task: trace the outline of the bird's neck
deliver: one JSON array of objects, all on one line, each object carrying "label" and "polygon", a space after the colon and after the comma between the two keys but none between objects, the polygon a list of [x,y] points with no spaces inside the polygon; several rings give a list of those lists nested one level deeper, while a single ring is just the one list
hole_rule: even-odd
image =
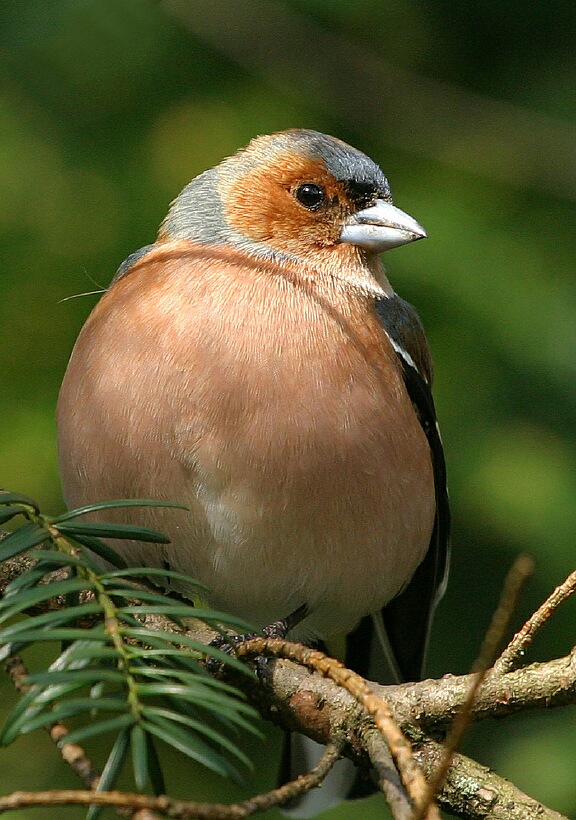
[{"label": "bird's neck", "polygon": [[336,281],[341,285],[363,293],[370,296],[394,296],[394,291],[386,275],[385,269],[380,256],[375,254],[367,255],[363,253],[357,248],[343,243],[339,245],[316,249],[309,257],[304,256],[300,258],[302,275],[316,280],[328,277]]}]

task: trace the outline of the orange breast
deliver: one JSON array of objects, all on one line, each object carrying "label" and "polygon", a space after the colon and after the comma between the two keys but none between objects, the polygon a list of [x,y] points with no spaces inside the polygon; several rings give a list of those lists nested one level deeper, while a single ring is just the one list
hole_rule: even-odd
[{"label": "orange breast", "polygon": [[396,356],[371,307],[370,299],[330,278],[302,276],[300,272],[223,251],[209,252],[184,242],[155,249],[114,285],[94,310],[77,342],[62,390],[59,408],[61,465],[66,496],[70,505],[118,497],[157,497],[186,503],[191,512],[144,509],[119,513],[123,520],[137,520],[166,530],[173,542],[165,547],[135,544],[125,547],[128,560],[136,564],[169,565],[209,584],[215,604],[261,625],[284,616],[304,602],[312,608],[307,630],[320,634],[352,626],[359,617],[384,605],[409,579],[428,547],[434,514],[433,474],[427,442],[404,388]]}]

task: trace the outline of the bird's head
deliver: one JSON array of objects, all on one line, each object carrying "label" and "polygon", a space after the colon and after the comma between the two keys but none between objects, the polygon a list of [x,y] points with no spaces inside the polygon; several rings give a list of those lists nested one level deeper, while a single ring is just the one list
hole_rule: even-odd
[{"label": "bird's head", "polygon": [[379,166],[363,153],[337,139],[312,130],[294,129],[256,138],[236,154],[193,180],[174,201],[161,229],[160,240],[188,239],[211,244],[231,244],[258,255],[289,258],[303,261],[316,268],[359,265],[371,268],[371,262],[379,253],[427,236],[425,230],[411,217],[393,205],[388,181]]}]

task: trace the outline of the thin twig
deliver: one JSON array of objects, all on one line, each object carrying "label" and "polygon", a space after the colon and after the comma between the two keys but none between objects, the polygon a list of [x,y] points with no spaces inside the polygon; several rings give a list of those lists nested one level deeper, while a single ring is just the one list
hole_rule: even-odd
[{"label": "thin twig", "polygon": [[272,807],[282,805],[310,790],[320,785],[341,755],[343,742],[334,742],[327,745],[323,754],[318,763],[308,773],[301,775],[294,780],[264,794],[253,797],[229,808],[234,811],[236,807],[245,809],[245,814],[236,816],[247,817],[258,812],[265,811]]},{"label": "thin twig", "polygon": [[[386,739],[403,782],[415,806],[421,806],[428,797],[428,790],[426,782],[412,755],[411,744],[399,727],[387,702],[382,698],[374,694],[365,680],[336,660],[316,650],[311,649],[300,644],[278,639],[256,637],[234,648],[238,656],[249,656],[270,655],[295,661],[329,678],[344,688],[364,707]],[[439,820],[440,816],[436,806],[429,804],[425,816],[429,820]]]},{"label": "thin twig", "polygon": [[[60,745],[62,741],[70,732],[62,722],[56,722],[47,727],[48,734],[57,747],[62,758],[72,769],[86,787],[90,789],[96,789],[100,780],[100,775],[97,771],[81,746],[73,743]],[[27,681],[27,670],[20,656],[12,655],[5,662],[5,668],[15,688],[23,694],[29,691],[30,687]]]},{"label": "thin twig", "polygon": [[499,674],[506,674],[518,666],[518,662],[522,657],[538,632],[560,605],[576,592],[576,571],[573,571],[563,583],[556,587],[552,593],[516,634],[505,649],[494,665],[494,673]]},{"label": "thin twig", "polygon": [[[319,762],[311,771],[280,787],[264,794],[258,795],[243,802],[229,806],[214,805],[215,815],[206,814],[205,806],[200,804],[199,812],[194,808],[197,804],[181,804],[187,813],[170,815],[177,817],[209,816],[227,818],[243,818],[289,801],[309,790],[320,785],[340,755],[343,743],[330,743],[327,747]],[[67,727],[59,721],[47,728],[50,736],[59,749],[63,758],[93,794],[100,781],[100,775],[94,768],[90,760],[79,745],[71,743],[60,746],[60,742],[70,733]],[[26,682],[27,670],[20,656],[12,655],[5,663],[6,669],[16,689],[22,693],[29,691],[30,687]],[[111,800],[104,804],[114,806],[124,815],[128,814],[135,820],[154,820],[151,811],[158,807],[152,805],[139,806]],[[10,805],[3,809],[0,801],[0,811],[11,810]],[[79,802],[84,805],[87,799],[80,797]],[[28,802],[21,805],[45,805]],[[74,794],[85,795],[84,791],[79,791]],[[14,793],[18,796],[26,793]]]},{"label": "thin twig", "polygon": [[514,562],[506,577],[497,607],[493,615],[478,656],[471,670],[472,673],[481,673],[487,671],[493,663],[496,654],[507,630],[518,601],[522,588],[534,570],[534,561],[529,555],[520,555]]},{"label": "thin twig", "polygon": [[[493,615],[478,656],[472,668],[473,678],[466,700],[454,720],[444,743],[445,751],[442,761],[428,785],[428,800],[432,801],[441,789],[454,755],[472,719],[474,706],[477,695],[507,630],[524,584],[535,568],[533,561],[529,556],[519,555],[507,574],[497,607]],[[426,802],[415,811],[414,820],[424,820],[425,816]]]},{"label": "thin twig", "polygon": [[0,814],[6,812],[34,806],[93,805],[135,811],[149,810],[158,812],[164,816],[180,819],[196,817],[208,820],[221,820],[220,815],[212,812],[212,804],[204,804],[211,813],[203,813],[192,814],[186,810],[186,804],[171,799],[165,796],[158,797],[115,791],[72,790],[54,790],[35,792],[18,791],[0,798]]},{"label": "thin twig", "polygon": [[413,814],[413,808],[408,793],[403,784],[386,741],[380,732],[373,730],[365,735],[365,744],[379,789],[384,795],[387,801],[394,820],[412,820]]},{"label": "thin twig", "polygon": [[5,797],[0,797],[0,813],[22,808],[26,806],[93,805],[114,807],[118,810],[127,810],[139,812],[152,811],[177,820],[188,820],[193,817],[199,820],[242,820],[254,814],[282,804],[321,784],[324,779],[339,757],[341,750],[341,743],[333,743],[328,745],[318,764],[308,773],[300,776],[295,780],[265,794],[259,795],[237,804],[228,805],[179,801],[164,795],[157,797],[116,791],[102,792],[75,790],[54,790],[42,792],[16,792]]},{"label": "thin twig", "polygon": [[[56,746],[62,758],[70,767],[86,787],[91,790],[97,789],[101,778],[99,771],[94,767],[90,759],[80,745],[75,743],[61,744],[70,732],[64,723],[58,721],[45,728],[51,739]],[[15,653],[5,661],[4,666],[16,690],[23,694],[30,690],[30,686],[27,682],[28,672],[20,656]],[[120,809],[121,815],[125,817],[130,817],[134,820],[154,820],[154,816],[148,811],[143,812],[139,810],[133,811]]]}]

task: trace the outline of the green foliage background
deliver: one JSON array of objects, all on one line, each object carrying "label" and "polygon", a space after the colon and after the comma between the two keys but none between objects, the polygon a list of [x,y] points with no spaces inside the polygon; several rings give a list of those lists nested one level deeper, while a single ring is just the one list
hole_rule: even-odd
[{"label": "green foliage background", "polygon": [[[54,410],[58,388],[74,340],[97,295],[61,302],[69,296],[106,287],[118,264],[133,250],[151,241],[170,201],[189,179],[246,143],[253,135],[294,126],[321,129],[351,142],[378,161],[391,180],[396,202],[428,228],[430,240],[390,253],[386,260],[394,286],[420,309],[436,361],[436,398],[447,452],[454,517],[454,565],[448,593],[438,615],[429,664],[430,674],[465,671],[472,663],[509,564],[521,549],[535,556],[538,572],[523,600],[516,624],[574,567],[576,516],[576,303],[574,261],[576,246],[576,6],[566,0],[551,2],[428,0],[238,0],[170,0],[4,0],[0,8],[0,420],[0,485],[35,497],[47,512],[62,509],[56,460]],[[465,749],[556,809],[576,817],[574,716],[567,710],[472,728]],[[76,784],[40,734],[0,754],[0,790]],[[174,793],[200,799],[234,799],[238,792],[174,760]],[[558,614],[534,647],[533,660],[564,653],[574,644],[575,604]],[[271,749],[258,743],[253,751],[260,772],[245,793],[274,783]],[[381,802],[372,799],[330,817],[381,817]],[[9,684],[2,681],[2,703],[11,700]]]}]

